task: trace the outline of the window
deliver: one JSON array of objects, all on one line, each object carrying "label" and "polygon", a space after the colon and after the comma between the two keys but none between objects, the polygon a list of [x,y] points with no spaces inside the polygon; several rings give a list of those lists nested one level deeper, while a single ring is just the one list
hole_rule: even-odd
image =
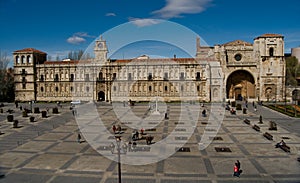
[{"label": "window", "polygon": [[152,91],[152,87],[150,85],[149,87],[149,91]]},{"label": "window", "polygon": [[25,69],[22,69],[22,70],[21,74],[24,75],[26,75],[26,73]]},{"label": "window", "polygon": [[132,80],[132,76],[131,73],[128,73],[128,80]]},{"label": "window", "polygon": [[27,56],[27,63],[31,64],[32,62],[31,56]]},{"label": "window", "polygon": [[163,87],[165,88],[165,91],[168,91],[168,86]]},{"label": "window", "polygon": [[74,81],[74,74],[71,74],[70,77],[70,81]]},{"label": "window", "polygon": [[241,61],[242,57],[242,55],[240,54],[236,54],[234,57],[236,61]]},{"label": "window", "polygon": [[117,89],[115,85],[113,88],[113,91],[117,91]]},{"label": "window", "polygon": [[153,79],[152,74],[153,73],[149,73],[148,76],[148,80],[152,80]]},{"label": "window", "polygon": [[58,92],[59,90],[59,88],[57,87],[55,87],[55,91]]},{"label": "window", "polygon": [[168,80],[168,73],[164,73],[164,80]]},{"label": "window", "polygon": [[198,84],[197,89],[198,93],[200,90],[200,86]]},{"label": "window", "polygon": [[70,91],[73,92],[73,87],[70,87]]},{"label": "window", "polygon": [[272,56],[270,57],[274,56],[274,48],[271,47],[269,50],[269,56]]},{"label": "window", "polygon": [[26,83],[23,83],[22,85],[22,89],[26,89]]},{"label": "window", "polygon": [[44,81],[44,75],[40,75],[40,81]]},{"label": "window", "polygon": [[55,75],[54,81],[59,81],[59,76],[60,75],[56,74]]},{"label": "window", "polygon": [[99,81],[102,81],[103,79],[103,73],[101,72],[99,72]]},{"label": "window", "polygon": [[200,80],[200,72],[197,72],[196,75],[196,80]]},{"label": "window", "polygon": [[184,73],[182,71],[180,74],[180,80],[184,80]]},{"label": "window", "polygon": [[85,81],[89,81],[89,74],[85,74]]},{"label": "window", "polygon": [[41,92],[44,92],[44,88],[42,86],[40,89]]},{"label": "window", "polygon": [[183,85],[181,85],[181,91],[185,90],[184,89]]},{"label": "window", "polygon": [[86,92],[89,92],[89,86],[86,87]]},{"label": "window", "polygon": [[21,63],[24,64],[25,62],[25,56],[21,56]]},{"label": "window", "polygon": [[114,72],[113,75],[112,80],[115,80],[117,76],[116,72],[115,74]]},{"label": "window", "polygon": [[26,81],[25,77],[22,77],[22,82],[25,83]]},{"label": "window", "polygon": [[16,63],[19,64],[20,64],[20,57],[18,56],[16,56]]}]

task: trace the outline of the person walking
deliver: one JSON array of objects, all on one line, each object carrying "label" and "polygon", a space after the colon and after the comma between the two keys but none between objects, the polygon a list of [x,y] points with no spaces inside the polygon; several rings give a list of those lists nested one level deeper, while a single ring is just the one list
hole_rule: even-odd
[{"label": "person walking", "polygon": [[81,137],[80,133],[78,133],[77,138],[78,143],[81,143]]},{"label": "person walking", "polygon": [[234,167],[234,171],[233,176],[239,177],[239,171],[237,163],[235,163]]}]

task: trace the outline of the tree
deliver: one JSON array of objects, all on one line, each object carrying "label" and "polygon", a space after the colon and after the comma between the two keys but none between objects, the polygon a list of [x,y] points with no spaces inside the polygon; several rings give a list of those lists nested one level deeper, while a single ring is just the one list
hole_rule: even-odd
[{"label": "tree", "polygon": [[9,59],[6,53],[2,53],[1,49],[0,52],[0,84],[1,82],[0,89],[0,101],[3,102],[10,102],[14,101],[14,75],[13,70],[12,68],[8,68],[9,60]]},{"label": "tree", "polygon": [[300,65],[297,58],[293,56],[289,57],[287,57],[286,60],[286,85],[296,86],[298,85],[297,82],[297,77],[300,75],[297,73],[300,73]]},{"label": "tree", "polygon": [[72,60],[75,60],[86,59],[86,55],[85,57],[84,52],[83,50],[79,50],[77,51],[70,51],[68,54],[68,58]]}]

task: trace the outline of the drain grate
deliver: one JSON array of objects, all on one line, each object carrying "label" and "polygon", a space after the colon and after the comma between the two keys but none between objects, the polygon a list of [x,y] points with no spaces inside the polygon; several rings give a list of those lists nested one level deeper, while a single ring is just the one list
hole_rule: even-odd
[{"label": "drain grate", "polygon": [[184,122],[175,122],[175,125],[180,124],[184,124]]},{"label": "drain grate", "polygon": [[215,147],[215,150],[218,152],[233,152],[229,149],[231,148],[225,147]]},{"label": "drain grate", "polygon": [[[223,138],[218,136],[217,137],[213,137],[212,139],[215,141],[219,141],[223,140]],[[211,137],[209,138],[211,139]]]},{"label": "drain grate", "polygon": [[147,129],[144,131],[156,131],[156,128],[151,128],[153,129]]},{"label": "drain grate", "polygon": [[176,148],[176,151],[179,152],[190,152],[190,148],[188,147],[179,147],[181,148]]}]

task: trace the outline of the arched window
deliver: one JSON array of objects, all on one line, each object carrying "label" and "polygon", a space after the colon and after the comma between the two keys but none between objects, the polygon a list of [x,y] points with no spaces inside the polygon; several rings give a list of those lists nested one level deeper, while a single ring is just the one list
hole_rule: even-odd
[{"label": "arched window", "polygon": [[269,50],[269,56],[274,56],[274,48],[272,46]]},{"label": "arched window", "polygon": [[42,86],[40,89],[41,92],[44,92],[44,88]]},{"label": "arched window", "polygon": [[57,87],[55,87],[55,91],[58,92],[59,88]]},{"label": "arched window", "polygon": [[99,80],[103,80],[103,73],[101,72],[99,72]]},{"label": "arched window", "polygon": [[24,64],[25,62],[25,56],[21,56],[21,63]]},{"label": "arched window", "polygon": [[32,59],[30,55],[28,55],[27,58],[27,63],[31,64],[32,63]]},{"label": "arched window", "polygon": [[20,57],[18,56],[16,56],[16,63],[19,64],[20,64]]}]

